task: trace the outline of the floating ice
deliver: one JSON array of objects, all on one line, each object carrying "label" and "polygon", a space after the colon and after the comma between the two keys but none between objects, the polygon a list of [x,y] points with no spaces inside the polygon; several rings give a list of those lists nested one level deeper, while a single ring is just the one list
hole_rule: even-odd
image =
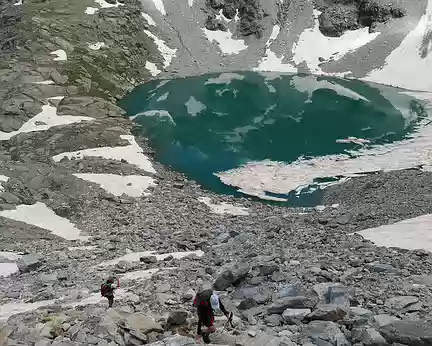
[{"label": "floating ice", "polygon": [[213,31],[206,29],[202,29],[205,35],[210,42],[215,41],[219,46],[223,54],[238,54],[243,50],[247,49],[247,47],[242,39],[234,39],[232,34],[229,30],[225,31]]},{"label": "floating ice", "polygon": [[121,196],[123,193],[131,197],[136,197],[147,196],[151,193],[146,192],[150,186],[154,186],[156,185],[153,178],[145,176],[140,176],[134,175],[124,176],[112,174],[93,174],[86,173],[82,174],[74,174],[74,176],[87,181],[93,182],[99,185],[108,192],[116,196]]},{"label": "floating ice", "polygon": [[228,85],[229,84],[234,80],[242,80],[246,77],[245,76],[235,73],[222,73],[217,77],[213,78],[209,78],[205,83],[204,85],[219,84],[224,84]]},{"label": "floating ice", "polygon": [[0,131],[0,140],[8,140],[14,136],[23,133],[33,132],[40,131],[45,131],[54,126],[67,125],[84,121],[90,121],[95,119],[90,117],[80,116],[69,116],[65,115],[59,116],[57,114],[57,108],[49,105],[44,105],[41,112],[26,122],[22,126],[19,130],[7,133]]},{"label": "floating ice", "polygon": [[375,39],[380,33],[369,33],[369,28],[362,28],[357,30],[347,31],[340,37],[327,37],[322,34],[319,28],[319,22],[318,18],[321,12],[314,10],[315,23],[313,28],[309,28],[303,31],[299,38],[298,42],[294,44],[292,49],[293,57],[293,61],[297,64],[305,62],[312,73],[325,74],[318,65],[321,64],[320,59],[328,60],[332,58],[337,61],[349,52],[357,49],[365,45]]},{"label": "floating ice", "polygon": [[220,204],[214,204],[212,203],[210,198],[208,197],[201,197],[197,199],[206,205],[211,209],[212,213],[219,214],[228,214],[238,216],[245,216],[249,215],[248,208],[232,205],[224,202]]},{"label": "floating ice", "polygon": [[130,135],[120,135],[121,138],[128,141],[131,145],[120,147],[106,147],[87,149],[74,152],[66,152],[53,157],[54,161],[58,162],[65,157],[69,158],[82,159],[85,157],[101,157],[106,159],[117,160],[119,161],[124,160],[130,164],[132,164],[147,172],[156,173],[151,162],[146,155],[143,154],[143,150],[136,142],[134,136]]},{"label": "floating ice", "polygon": [[129,118],[132,120],[134,120],[141,116],[148,116],[146,117],[153,116],[157,116],[163,118],[167,118],[171,123],[175,125],[175,123],[171,115],[168,111],[164,110],[148,110],[150,111],[141,112]]},{"label": "floating ice", "polygon": [[50,55],[56,55],[58,56],[52,59],[55,61],[67,61],[67,55],[65,51],[61,49],[50,53]]},{"label": "floating ice", "polygon": [[197,100],[192,96],[191,96],[185,105],[187,109],[188,114],[189,114],[194,117],[201,113],[203,111],[207,108],[206,105],[201,102]]},{"label": "floating ice", "polygon": [[385,225],[378,227],[356,232],[366,239],[367,239],[379,246],[391,247],[395,247],[412,250],[417,249],[424,249],[432,252],[432,213],[414,218],[405,220],[389,225]]},{"label": "floating ice", "polygon": [[291,79],[291,83],[298,91],[308,93],[310,99],[315,91],[321,89],[329,89],[335,91],[339,95],[350,98],[356,100],[362,100],[367,102],[371,102],[361,95],[335,82],[331,82],[326,80],[320,80],[315,76],[310,75],[308,76],[295,76]]}]

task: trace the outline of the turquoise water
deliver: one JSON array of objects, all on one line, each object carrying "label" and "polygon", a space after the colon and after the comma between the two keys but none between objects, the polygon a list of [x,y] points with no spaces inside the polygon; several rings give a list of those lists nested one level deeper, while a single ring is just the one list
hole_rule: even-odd
[{"label": "turquoise water", "polygon": [[[139,86],[119,103],[139,126],[138,133],[148,138],[155,150],[157,160],[185,174],[207,188],[219,193],[236,194],[236,189],[222,183],[213,173],[229,170],[253,161],[271,160],[290,163],[302,157],[309,158],[342,153],[369,145],[390,143],[404,138],[413,131],[424,114],[422,108],[414,99],[388,88],[384,94],[380,88],[359,81],[298,75],[272,76],[249,72],[235,74],[207,75],[164,81],[155,81]],[[314,193],[303,193],[298,196],[291,192],[278,197],[287,197],[290,205],[319,205],[321,190],[317,189]],[[343,143],[337,140],[355,137],[370,141],[362,144]]]}]

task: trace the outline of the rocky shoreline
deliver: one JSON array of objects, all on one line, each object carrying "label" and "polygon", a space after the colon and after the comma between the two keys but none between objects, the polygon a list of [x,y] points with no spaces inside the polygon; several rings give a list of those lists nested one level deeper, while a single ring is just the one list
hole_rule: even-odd
[{"label": "rocky shoreline", "polygon": [[[432,257],[429,252],[378,247],[351,232],[431,212],[429,193],[431,174],[415,170],[366,176],[328,189],[324,197],[325,205],[340,204],[338,208],[327,208],[323,211],[290,209],[249,200],[215,195],[151,159],[152,151],[148,143],[130,138],[133,126],[116,103],[130,89],[153,76],[143,67],[150,60],[162,66],[164,59],[155,42],[142,32],[151,26],[141,14],[142,6],[138,1],[107,3],[116,7],[103,8],[90,1],[28,1],[21,5],[1,4],[2,19],[7,21],[0,35],[8,45],[1,48],[0,77],[0,269],[10,271],[0,287],[0,345],[194,345],[196,319],[190,303],[194,292],[203,283],[214,284],[227,307],[236,316],[234,329],[224,327],[224,318],[217,320],[219,331],[212,340],[218,345],[383,345],[396,343],[414,346],[432,343]],[[107,302],[100,298],[100,284],[111,272],[120,278],[121,288],[117,291],[115,309],[106,310]],[[117,188],[127,189],[142,185],[142,196],[116,195]],[[88,179],[102,179],[97,174],[108,175],[118,185],[95,183]],[[85,15],[89,8],[97,8],[96,15]],[[207,204],[200,201],[203,196],[211,199]],[[109,47],[96,49],[101,41]]]}]

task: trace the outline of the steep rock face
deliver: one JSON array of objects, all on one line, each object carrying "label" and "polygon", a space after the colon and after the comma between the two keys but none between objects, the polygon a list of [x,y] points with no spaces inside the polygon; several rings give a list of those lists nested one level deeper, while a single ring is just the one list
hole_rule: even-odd
[{"label": "steep rock face", "polygon": [[377,0],[322,0],[317,2],[318,7],[322,12],[319,18],[321,31],[324,35],[332,37],[340,37],[347,30],[354,30],[363,27],[369,27],[369,31],[374,31],[377,24],[388,21],[393,18],[400,18],[405,15],[405,11],[396,4],[385,1]]},{"label": "steep rock face", "polygon": [[0,30],[0,60],[2,60],[2,56],[5,56],[6,53],[9,53],[15,49],[18,43],[18,29],[17,27],[20,22],[23,15],[21,7],[14,5],[15,1],[5,0],[0,3],[0,23],[1,21]]}]

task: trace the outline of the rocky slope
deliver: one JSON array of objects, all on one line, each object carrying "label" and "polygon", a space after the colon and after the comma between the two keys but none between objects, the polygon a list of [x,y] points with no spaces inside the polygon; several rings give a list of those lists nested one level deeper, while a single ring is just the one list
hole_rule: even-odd
[{"label": "rocky slope", "polygon": [[[383,344],[429,345],[432,341],[431,315],[432,257],[429,252],[378,247],[351,232],[430,212],[430,174],[418,171],[371,175],[330,189],[323,201],[341,206],[319,210],[295,210],[212,194],[151,160],[151,147],[131,137],[132,124],[115,104],[125,93],[160,70],[162,76],[257,68],[275,24],[279,23],[282,29],[272,48],[277,54],[297,40],[304,27],[313,24],[313,3],[298,1],[246,2],[195,2],[165,1],[162,8],[159,2],[49,1],[27,0],[23,4],[1,3],[0,120],[0,272],[3,277],[0,289],[0,345],[192,345],[196,321],[191,305],[194,290],[204,283],[213,283],[227,306],[235,314],[235,328],[227,327],[223,318],[218,321],[219,330],[212,342],[231,345],[374,345]],[[221,47],[202,35],[203,27],[233,30],[236,15],[240,16],[238,38],[248,43],[247,51],[237,54],[220,54]],[[121,279],[115,309],[108,310],[99,293],[100,282],[112,272]],[[371,52],[371,60],[357,70],[360,77],[383,61],[394,45],[401,42],[406,32],[392,36],[380,53]],[[405,16],[418,21],[427,3],[422,0],[415,6],[403,6]],[[383,37],[355,51],[355,55],[383,43]],[[349,53],[340,60],[345,69],[355,57]],[[220,10],[232,22],[217,17]],[[321,68],[337,70],[330,62]],[[389,31],[394,22],[384,23]],[[400,204],[408,195],[410,203]],[[329,2],[321,6],[336,6]]]}]

